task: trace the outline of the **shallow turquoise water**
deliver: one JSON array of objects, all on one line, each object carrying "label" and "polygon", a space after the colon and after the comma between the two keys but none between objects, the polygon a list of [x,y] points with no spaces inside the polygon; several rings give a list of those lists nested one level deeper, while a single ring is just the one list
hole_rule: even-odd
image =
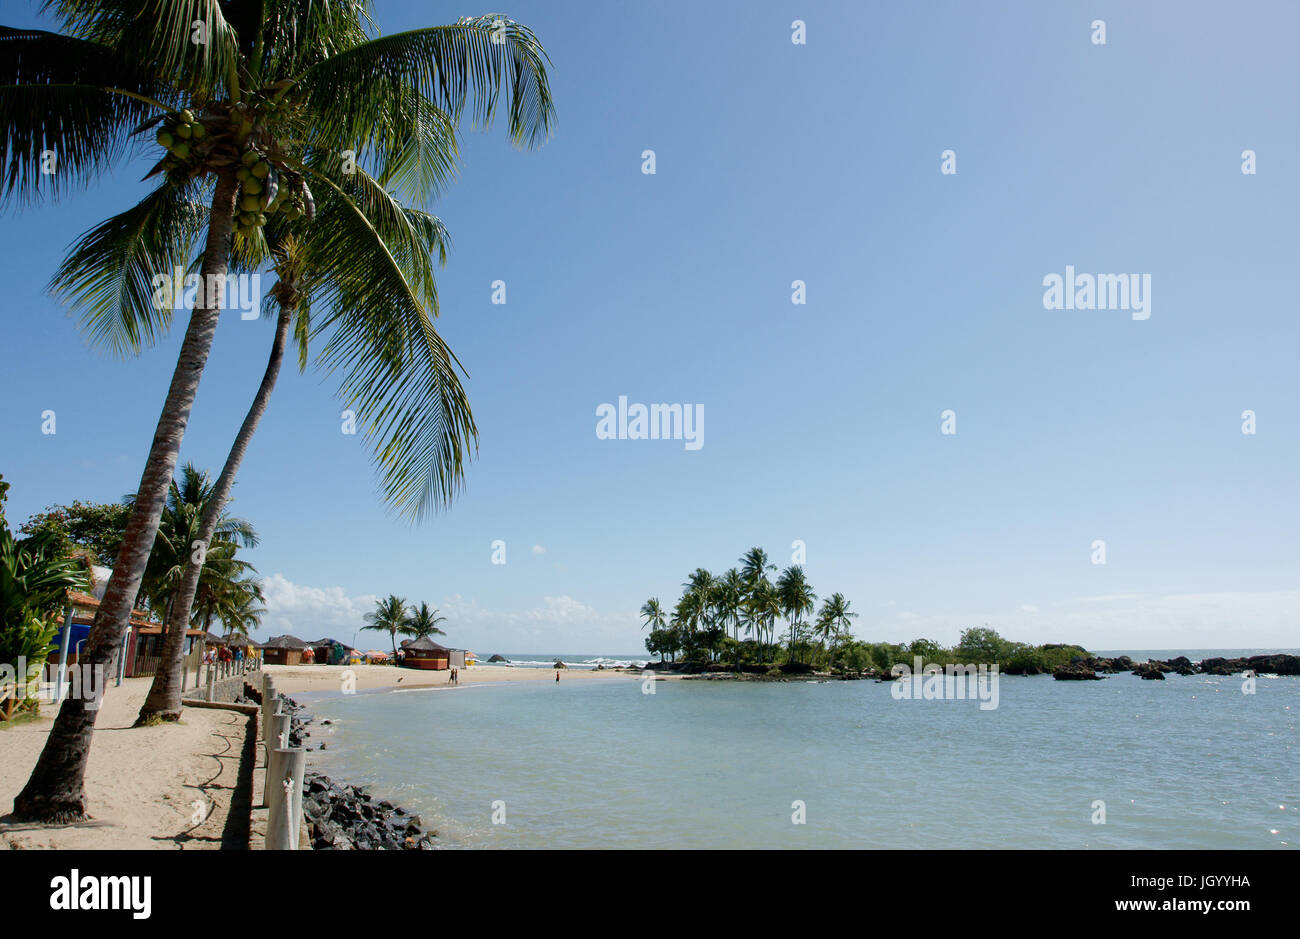
[{"label": "shallow turquoise water", "polygon": [[[643,695],[639,679],[529,683],[304,699],[318,719],[309,744],[328,740],[328,750],[309,754],[312,767],[343,780],[372,783],[376,795],[418,812],[448,847],[915,848],[1293,848],[1300,843],[1300,766],[1297,759],[1300,678],[1260,677],[1253,695],[1241,694],[1241,677],[1189,676],[1151,683],[1123,673],[1095,682],[1057,682],[1046,676],[1001,678],[998,709],[980,710],[977,701],[895,701],[887,684],[872,681],[812,683],[659,682],[654,695]],[[1094,800],[1105,801],[1106,824],[1093,824]],[[806,824],[791,823],[796,799],[806,805]],[[494,802],[504,803],[504,824],[493,824]]]}]

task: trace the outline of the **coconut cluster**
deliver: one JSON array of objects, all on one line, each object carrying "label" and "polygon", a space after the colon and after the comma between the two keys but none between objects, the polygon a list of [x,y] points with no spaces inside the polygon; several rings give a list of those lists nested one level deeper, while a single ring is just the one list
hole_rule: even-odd
[{"label": "coconut cluster", "polygon": [[195,165],[198,145],[205,137],[207,133],[205,126],[199,121],[190,109],[184,110],[168,115],[156,135],[157,142],[169,152],[163,163],[163,169],[171,173],[187,169]]},{"label": "coconut cluster", "polygon": [[168,151],[160,166],[173,180],[179,182],[205,171],[227,172],[233,167],[240,186],[237,198],[235,228],[245,238],[255,237],[270,215],[279,212],[285,220],[314,219],[315,203],[306,181],[300,174],[281,166],[265,145],[254,137],[254,118],[237,107],[229,113],[218,107],[204,107],[207,126],[189,108],[168,114],[156,134],[157,142]]},{"label": "coconut cluster", "polygon": [[265,225],[268,215],[279,212],[289,221],[304,217],[310,221],[315,215],[315,204],[311,193],[305,181],[299,174],[277,168],[274,163],[256,148],[250,148],[241,157],[241,165],[235,174],[241,185],[238,201],[237,228],[246,238],[254,235],[257,229]]}]

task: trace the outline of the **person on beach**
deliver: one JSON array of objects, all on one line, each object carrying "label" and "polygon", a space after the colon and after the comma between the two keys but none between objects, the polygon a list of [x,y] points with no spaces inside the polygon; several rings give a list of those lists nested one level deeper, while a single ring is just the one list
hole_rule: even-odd
[{"label": "person on beach", "polygon": [[558,669],[557,669],[555,677],[556,684],[560,681],[560,673]]}]

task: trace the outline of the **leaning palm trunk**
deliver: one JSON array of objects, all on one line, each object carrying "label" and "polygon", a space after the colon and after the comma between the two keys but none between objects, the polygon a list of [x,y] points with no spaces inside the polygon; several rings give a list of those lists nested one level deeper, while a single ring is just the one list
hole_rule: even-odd
[{"label": "leaning palm trunk", "polygon": [[266,410],[280,371],[292,319],[292,306],[282,301],[272,348],[263,378],[207,502],[191,552],[175,595],[167,623],[160,666],[137,718],[137,725],[156,719],[176,721],[182,712],[181,690],[184,661],[184,642],[203,566],[202,561],[217,526],[249,444]]},{"label": "leaning palm trunk", "polygon": [[[87,638],[86,652],[80,663],[112,673],[155,539],[186,426],[215,333],[219,313],[208,290],[203,289],[192,313],[116,563]],[[14,813],[19,819],[67,822],[85,817],[84,779],[98,708],[91,708],[83,697],[69,697],[63,702],[37,764],[28,781],[14,801]],[[223,281],[228,267],[230,240],[238,184],[234,177],[219,177],[214,191],[202,269],[204,285]]]}]

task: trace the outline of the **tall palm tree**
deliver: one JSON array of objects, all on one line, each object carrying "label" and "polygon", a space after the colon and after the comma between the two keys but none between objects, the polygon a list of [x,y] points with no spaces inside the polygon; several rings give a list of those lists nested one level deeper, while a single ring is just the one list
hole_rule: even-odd
[{"label": "tall palm tree", "polygon": [[789,645],[792,662],[797,656],[796,648],[802,628],[802,616],[814,610],[816,596],[806,578],[803,568],[797,564],[783,570],[776,584],[776,590],[779,597],[782,612],[787,618],[790,625],[789,638]]},{"label": "tall palm tree", "polygon": [[[119,220],[146,233],[141,241],[166,247],[134,256],[91,294],[140,298],[154,273],[188,263],[186,235],[195,231],[188,200],[175,198],[177,189],[206,197],[210,208],[199,271],[206,286],[225,281],[237,208],[242,238],[260,238],[261,207],[276,211],[268,181],[280,177],[290,197],[279,202],[290,216],[315,214],[308,182],[344,192],[328,174],[310,164],[313,155],[350,151],[382,168],[379,179],[400,187],[427,187],[446,163],[446,130],[462,113],[472,90],[475,121],[487,125],[508,88],[509,135],[517,145],[537,143],[548,134],[553,112],[542,51],[531,30],[488,16],[386,37],[370,36],[367,5],[346,0],[192,0],[49,0],[64,33],[0,28],[0,155],[5,155],[4,193],[28,201],[92,179],[140,132],[159,126],[157,141],[171,152],[157,165],[167,182]],[[189,322],[117,561],[84,650],[86,664],[113,664],[146,566],[189,415],[215,332],[219,303],[211,289],[201,291]],[[430,472],[427,438],[465,433],[444,414],[400,408],[408,390],[379,391],[394,371],[391,356],[385,369],[363,368],[344,391],[371,400],[361,415],[375,443],[387,497],[398,508],[421,516],[457,479]],[[97,711],[72,697],[63,703],[33,773],[13,805],[18,818],[51,821],[85,817],[84,774]],[[141,304],[109,302],[90,318],[91,329],[130,352],[169,324],[170,308],[135,318]],[[441,382],[454,373],[425,313],[405,333],[387,337],[394,356],[422,349]],[[394,253],[377,250],[357,260],[357,280],[397,267]],[[60,156],[59,172],[40,172],[48,149]],[[195,22],[203,24],[203,42],[191,42]],[[167,265],[151,268],[141,258],[165,257]],[[352,343],[365,336],[363,324],[351,329]],[[348,362],[346,338],[338,355]]]},{"label": "tall palm tree", "polygon": [[767,635],[766,647],[770,655],[774,646],[776,622],[782,612],[780,595],[775,586],[764,576],[759,580],[750,600],[756,618]]},{"label": "tall palm tree", "polygon": [[[347,316],[371,318],[373,325],[365,332],[373,340],[357,352],[363,362],[383,359],[388,353],[383,337],[393,330],[401,331],[406,310],[400,288],[389,292],[357,291],[351,284],[357,254],[363,255],[377,234],[386,244],[406,244],[407,229],[413,230],[423,250],[403,255],[402,279],[423,285],[434,313],[438,309],[429,258],[435,253],[446,263],[446,235],[440,220],[425,213],[398,205],[395,199],[380,200],[381,209],[363,199],[364,212],[356,215],[330,189],[322,201],[322,220],[341,215],[345,224],[303,226],[278,214],[264,227],[264,242],[243,241],[236,260],[240,267],[255,267],[267,252],[277,279],[264,304],[267,317],[275,316],[276,326],[268,365],[215,486],[217,504],[227,498],[252,438],[266,410],[279,375],[291,329],[296,340],[300,369],[306,366],[310,335],[328,316],[323,313],[312,321],[313,298],[344,308]],[[183,574],[175,607],[169,617],[161,665],[136,721],[143,724],[155,718],[174,720],[180,718],[185,625],[201,574],[197,565]],[[426,390],[427,403],[434,412],[452,416],[472,441],[478,437],[464,393],[453,371],[449,380],[432,381]],[[433,448],[432,472],[446,478],[459,479],[465,457],[460,435],[439,436]],[[203,545],[215,520],[216,505],[203,519],[195,538]]]},{"label": "tall palm tree", "polygon": [[770,583],[767,579],[768,571],[776,571],[776,566],[770,562],[767,553],[761,547],[755,546],[745,552],[740,559],[740,572],[746,588],[742,602],[746,610],[746,615],[753,628],[761,630],[767,620],[766,595],[763,591],[764,583],[770,588]]},{"label": "tall palm tree", "polygon": [[445,631],[438,628],[438,624],[446,621],[446,617],[437,615],[439,611],[435,608],[431,609],[426,602],[421,602],[418,609],[413,608],[405,619],[399,631],[416,639],[430,637],[434,635],[446,635]]},{"label": "tall palm tree", "polygon": [[646,601],[641,608],[640,615],[644,619],[643,628],[648,627],[652,630],[664,628],[666,617],[659,600],[656,596]]},{"label": "tall palm tree", "polygon": [[408,610],[404,598],[390,595],[386,599],[379,601],[374,611],[365,615],[366,624],[363,629],[390,633],[395,664],[397,651],[396,636],[402,630],[408,619]]},{"label": "tall palm tree", "polygon": [[743,575],[735,568],[731,568],[719,579],[717,587],[717,606],[721,622],[724,628],[730,625],[736,643],[735,650],[735,665],[739,670],[740,658],[740,630],[745,589]]},{"label": "tall palm tree", "polygon": [[824,600],[818,618],[818,629],[822,639],[829,642],[845,634],[850,630],[852,618],[857,618],[858,614],[850,610],[851,603],[841,593],[837,592]]}]

